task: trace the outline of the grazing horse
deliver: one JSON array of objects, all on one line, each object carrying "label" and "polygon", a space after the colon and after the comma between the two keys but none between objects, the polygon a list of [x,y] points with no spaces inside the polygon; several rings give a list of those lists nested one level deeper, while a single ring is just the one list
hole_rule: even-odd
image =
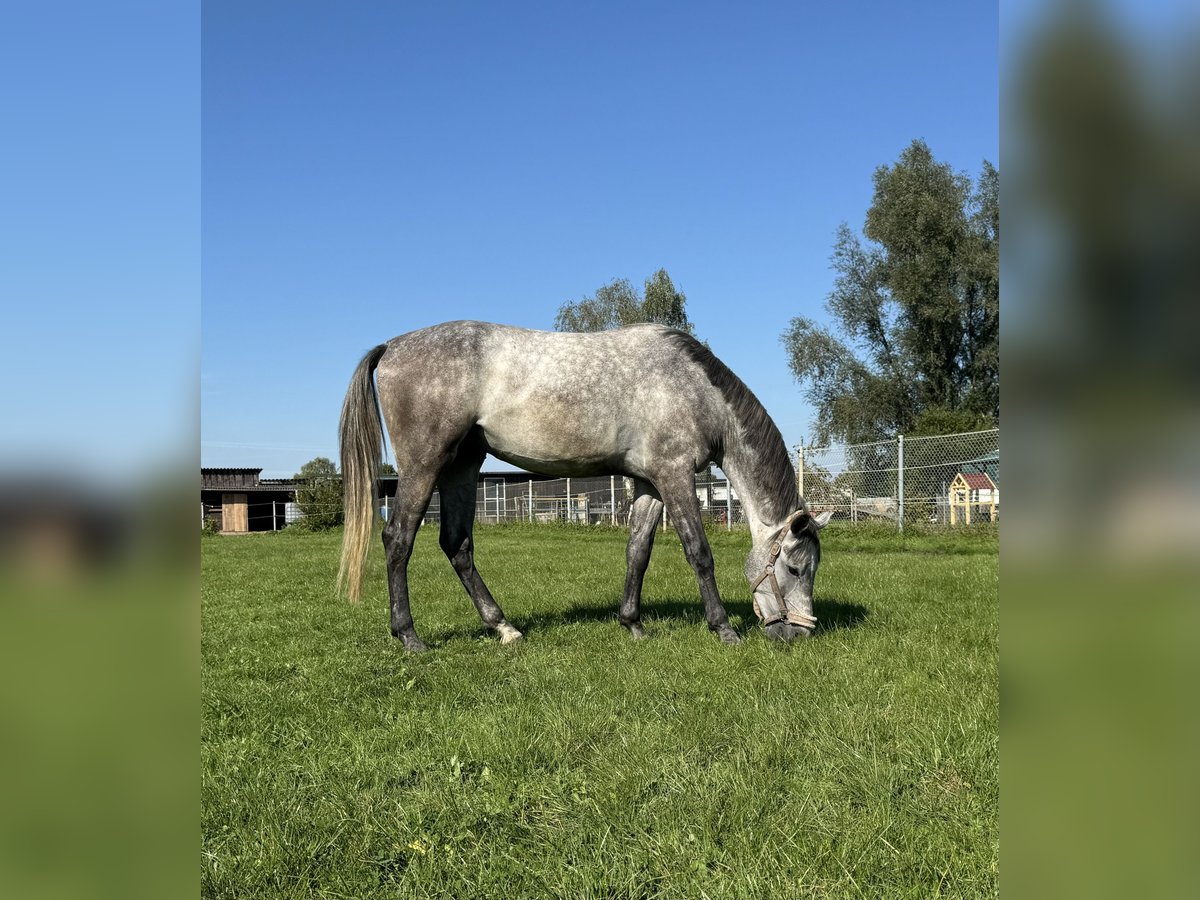
[{"label": "grazing horse", "polygon": [[398,472],[396,499],[383,532],[389,586],[391,631],[411,652],[427,649],[415,630],[410,608],[407,569],[415,536],[436,486],[441,496],[440,544],[486,625],[506,643],[522,636],[507,620],[474,566],[473,535],[478,475],[487,453],[528,470],[554,476],[623,475],[634,480],[624,595],[618,618],[635,638],[645,637],[640,616],[641,589],[662,507],[666,505],[698,581],[708,627],[727,643],[739,643],[718,593],[712,554],[704,532],[692,476],[714,461],[726,472],[741,501],[754,541],[745,569],[752,588],[754,608],[770,638],[787,641],[814,631],[812,590],[820,555],[818,533],[831,514],[814,515],[799,495],[791,462],[779,431],[747,386],[692,335],[657,325],[638,325],[596,333],[543,332],[472,321],[455,321],[404,334],[368,351],[355,370],[344,402],[339,431],[347,517],[337,585],[356,603],[374,515],[374,492],[386,421]]}]

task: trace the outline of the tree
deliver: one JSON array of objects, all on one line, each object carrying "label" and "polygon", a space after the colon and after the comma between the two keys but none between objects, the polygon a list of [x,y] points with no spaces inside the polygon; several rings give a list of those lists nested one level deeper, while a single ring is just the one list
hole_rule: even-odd
[{"label": "tree", "polygon": [[560,307],[555,320],[555,328],[559,331],[600,331],[631,324],[653,322],[693,333],[694,329],[686,314],[686,296],[677,290],[665,269],[660,269],[645,281],[641,296],[628,279],[616,279],[598,289],[593,297],[587,297],[575,303],[566,303]]},{"label": "tree", "polygon": [[318,457],[304,464],[295,477],[299,483],[296,490],[296,502],[303,514],[305,527],[317,530],[330,528],[343,523],[343,499],[341,479],[333,462],[326,457]]},{"label": "tree", "polygon": [[661,268],[644,282],[644,298],[641,309],[642,317],[641,321],[658,323],[693,334],[693,327],[686,314],[686,296],[676,289],[666,270]]},{"label": "tree", "polygon": [[838,275],[826,305],[842,336],[803,317],[793,318],[782,338],[795,379],[808,385],[807,395],[817,408],[816,439],[822,443],[838,440],[854,443],[900,433],[931,433],[987,427],[999,421],[999,172],[986,160],[976,183],[935,159],[925,142],[917,140],[904,150],[896,164],[875,170],[873,201],[865,216],[865,244],[843,222],[837,233],[831,262]]}]

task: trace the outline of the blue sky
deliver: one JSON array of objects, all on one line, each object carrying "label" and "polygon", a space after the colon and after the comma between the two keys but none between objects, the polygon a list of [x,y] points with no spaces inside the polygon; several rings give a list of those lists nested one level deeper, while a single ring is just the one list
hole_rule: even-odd
[{"label": "blue sky", "polygon": [[662,266],[685,293],[696,331],[763,401],[791,446],[808,433],[813,414],[790,375],[779,337],[793,315],[823,316],[834,230],[843,219],[859,228],[871,195],[871,172],[920,136],[938,157],[971,174],[998,156],[997,13],[984,3],[716,4],[476,4],[219,2],[203,7],[203,265],[202,458],[205,466],[261,465],[267,475],[289,475],[313,455],[334,455],[337,416],[349,375],[364,349],[394,335],[449,319],[472,318],[550,329],[557,309],[619,276],[639,282]]},{"label": "blue sky", "polygon": [[387,337],[438,321],[466,316],[550,328],[556,309],[618,276],[640,281],[663,265],[687,294],[696,330],[763,400],[791,445],[808,433],[812,414],[791,378],[778,337],[794,314],[822,317],[834,229],[843,219],[858,227],[870,199],[870,172],[920,136],[957,169],[973,173],[998,154],[996,12],[989,4],[541,4],[263,2],[162,3],[157,0],[59,1],[7,6],[0,36],[0,97],[7,140],[1,142],[0,291],[5,310],[0,470],[38,466],[126,476],[165,462],[196,460],[198,379],[203,464],[262,466],[270,475],[289,475],[311,456],[334,453],[337,414],[349,373],[362,351]]},{"label": "blue sky", "polygon": [[0,33],[0,106],[4,138],[0,143],[0,293],[4,308],[0,402],[0,470],[46,468],[86,474],[89,478],[122,477],[196,457],[196,383],[199,358],[200,121],[199,16],[196,6],[155,1],[6,3]]}]

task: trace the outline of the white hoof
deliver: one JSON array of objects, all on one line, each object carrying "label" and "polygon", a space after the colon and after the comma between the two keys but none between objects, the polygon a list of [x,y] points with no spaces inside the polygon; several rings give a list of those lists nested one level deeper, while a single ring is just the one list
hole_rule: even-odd
[{"label": "white hoof", "polygon": [[522,633],[510,625],[505,623],[498,626],[497,630],[500,636],[500,642],[503,644],[509,644],[522,639]]}]

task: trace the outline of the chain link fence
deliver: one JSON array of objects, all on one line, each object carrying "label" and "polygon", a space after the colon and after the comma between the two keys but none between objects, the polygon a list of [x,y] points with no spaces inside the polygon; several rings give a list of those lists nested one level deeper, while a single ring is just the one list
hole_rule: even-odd
[{"label": "chain link fence", "polygon": [[[868,523],[957,525],[999,521],[999,430],[923,437],[906,437],[860,444],[796,450],[796,478],[801,493],[815,510],[832,510],[834,520],[854,524]],[[627,526],[634,497],[633,480],[617,476],[523,480],[484,473],[476,489],[476,521],[480,524],[557,522],[590,525]],[[694,489],[706,523],[727,529],[745,522],[740,500],[722,475],[712,468],[695,476]],[[238,531],[281,530],[304,516],[294,501],[264,500],[248,495],[238,510]],[[230,517],[219,505],[202,504],[202,521],[211,520],[215,526]],[[435,490],[426,513],[424,524],[441,523],[440,494]],[[386,519],[393,502],[394,486],[375,501],[380,519]],[[662,525],[670,527],[670,516],[664,511]]]},{"label": "chain link fence", "polygon": [[[517,481],[483,476],[477,488],[476,505],[476,522],[481,524],[558,522],[575,524],[627,526],[635,496],[633,479],[615,476]],[[740,503],[726,480],[711,471],[695,476],[695,491],[705,520],[712,524],[733,525],[743,521]],[[426,524],[440,522],[441,509],[439,493],[435,490],[424,520]],[[381,517],[386,517],[390,501],[386,496],[377,503]],[[670,527],[670,516],[663,510],[663,525]]]},{"label": "chain link fence", "polygon": [[797,452],[797,479],[802,494],[815,509],[833,511],[834,519],[853,523],[890,522],[902,529],[906,523],[952,525],[999,521],[999,429],[924,437],[900,437],[885,441],[818,448],[800,448]]},{"label": "chain link fence", "polygon": [[[510,477],[495,477],[485,473],[478,482],[476,498],[476,523],[481,524],[523,523],[542,524],[556,522],[589,525],[627,526],[635,495],[633,480],[617,476],[521,480]],[[217,531],[278,531],[304,518],[304,514],[295,500],[261,499],[251,494],[241,494],[235,508],[212,502],[201,504],[201,519]],[[744,521],[740,502],[726,479],[711,470],[695,476],[694,486],[703,517],[710,524],[731,527]],[[394,487],[385,484],[375,503],[379,517],[385,521],[394,502]],[[424,524],[439,524],[441,520],[441,496],[435,489],[426,512]],[[662,524],[670,528],[670,517],[664,510]]]}]

